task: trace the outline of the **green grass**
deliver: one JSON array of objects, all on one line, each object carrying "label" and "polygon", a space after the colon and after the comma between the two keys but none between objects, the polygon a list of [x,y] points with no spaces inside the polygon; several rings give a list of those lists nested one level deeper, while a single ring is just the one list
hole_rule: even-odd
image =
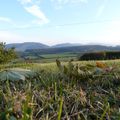
[{"label": "green grass", "polygon": [[46,59],[61,58],[70,57],[76,57],[77,55],[78,54],[68,53],[61,53],[59,54],[50,54],[40,55]]},{"label": "green grass", "polygon": [[60,63],[59,61],[51,63],[44,63],[16,64],[0,65],[0,68],[3,69],[14,67],[18,67],[31,69],[38,72],[34,78],[28,78],[23,82],[12,82],[8,81],[3,83],[0,79],[0,120],[58,120],[114,120],[120,120],[120,114],[119,110],[120,102],[120,60],[112,60],[110,61],[99,61],[100,63],[103,62],[106,64],[107,68],[101,68],[96,66],[96,61],[74,61],[73,63],[69,62],[64,62]]},{"label": "green grass", "polygon": [[46,63],[55,62],[56,59],[58,59],[62,61],[68,61],[72,59],[76,60],[77,58],[78,53],[77,55],[77,53],[73,54],[75,53],[61,53],[57,54],[45,54],[40,56],[43,57],[39,60],[37,60],[34,62],[41,63]]},{"label": "green grass", "polygon": [[[33,63],[32,67],[34,68],[32,69],[38,69],[36,68],[41,69],[54,71],[58,70],[56,63],[57,62],[53,62],[56,60],[49,62],[37,63]],[[111,66],[115,65],[120,67],[120,60],[103,60],[98,62],[103,62],[107,64],[107,65],[111,65]],[[96,61],[73,61],[74,64],[84,65],[88,64],[95,65],[96,63]],[[67,64],[69,62],[67,61],[68,62],[65,61],[61,63],[63,64]]]}]

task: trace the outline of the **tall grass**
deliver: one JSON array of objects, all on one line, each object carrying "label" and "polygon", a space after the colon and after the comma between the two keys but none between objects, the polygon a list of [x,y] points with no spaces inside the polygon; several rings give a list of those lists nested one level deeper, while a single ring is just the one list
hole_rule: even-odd
[{"label": "tall grass", "polygon": [[[34,64],[27,66],[31,69],[37,71],[37,75],[31,79],[27,79],[24,82],[20,83],[8,81],[4,83],[0,81],[0,120],[57,120],[120,120],[120,114],[119,110],[120,102],[120,75],[119,62],[115,63],[112,61],[106,63],[107,68],[103,66],[98,68],[95,61],[89,62],[79,62],[73,63],[75,62],[62,63],[58,60],[56,65],[55,63],[52,64],[46,64],[42,65]],[[26,65],[20,67],[27,67]]]}]

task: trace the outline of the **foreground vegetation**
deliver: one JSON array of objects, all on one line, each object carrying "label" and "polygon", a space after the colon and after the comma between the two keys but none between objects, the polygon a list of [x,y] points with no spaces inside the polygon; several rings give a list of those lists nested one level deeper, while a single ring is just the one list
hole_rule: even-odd
[{"label": "foreground vegetation", "polygon": [[0,79],[0,120],[120,120],[120,112],[119,108],[120,104],[120,66],[119,61],[95,62],[96,61],[88,62],[73,62],[71,61],[67,63],[62,63],[57,59],[56,63],[42,64],[31,64],[13,65],[1,65],[1,71],[0,73],[4,70],[9,73],[9,68],[14,67],[24,68],[31,69],[32,73],[29,75],[24,72],[25,80],[19,79],[18,80],[10,79],[10,75],[11,77],[13,73],[7,75],[9,75],[6,80]]}]

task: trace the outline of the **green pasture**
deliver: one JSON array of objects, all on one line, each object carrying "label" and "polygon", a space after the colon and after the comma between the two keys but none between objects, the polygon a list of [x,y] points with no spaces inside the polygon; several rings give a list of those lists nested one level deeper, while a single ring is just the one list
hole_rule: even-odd
[{"label": "green pasture", "polygon": [[48,54],[40,55],[46,59],[59,58],[72,57],[76,57],[78,55],[75,53],[63,53],[59,54]]}]

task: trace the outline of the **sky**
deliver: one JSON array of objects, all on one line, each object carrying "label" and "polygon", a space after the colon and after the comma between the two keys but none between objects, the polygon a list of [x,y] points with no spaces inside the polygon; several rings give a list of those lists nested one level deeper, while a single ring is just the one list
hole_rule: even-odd
[{"label": "sky", "polygon": [[51,45],[63,43],[72,43],[91,44],[95,44],[116,45],[120,45],[120,0],[1,0],[0,3],[0,41],[8,43],[34,42],[39,42],[44,44]]}]

